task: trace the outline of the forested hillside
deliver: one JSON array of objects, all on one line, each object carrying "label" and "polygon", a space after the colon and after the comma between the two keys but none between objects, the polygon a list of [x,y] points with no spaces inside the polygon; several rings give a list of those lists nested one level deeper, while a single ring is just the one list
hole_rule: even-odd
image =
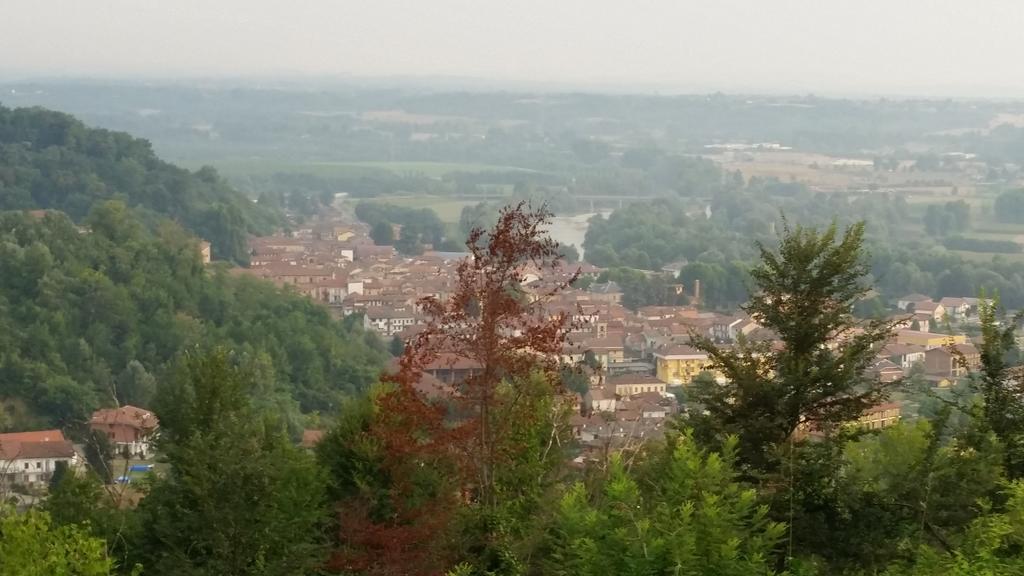
[{"label": "forested hillside", "polygon": [[148,141],[119,132],[89,128],[72,116],[39,108],[8,109],[0,106],[0,210],[59,209],[77,220],[86,216],[95,202],[110,199],[117,199],[138,210],[146,222],[155,223],[160,216],[175,220],[212,244],[215,258],[246,262],[246,234],[269,232],[280,220],[277,214],[250,201],[233,189],[210,167],[191,172],[160,160],[153,152]]},{"label": "forested hillside", "polygon": [[[63,214],[54,211],[41,218],[22,211],[0,214],[0,428],[26,429],[35,426],[66,425],[82,421],[94,408],[119,402],[148,406],[156,384],[181,351],[224,344],[236,353],[236,360],[256,378],[251,394],[255,402],[289,420],[293,430],[299,427],[298,413],[319,410],[333,413],[340,399],[373,382],[385,355],[376,336],[330,319],[326,310],[304,297],[283,293],[265,282],[232,275],[225,266],[204,270],[196,240],[178,225],[165,220],[152,229],[120,201],[97,203],[80,228]],[[39,155],[60,157],[61,151],[52,149]]]}]

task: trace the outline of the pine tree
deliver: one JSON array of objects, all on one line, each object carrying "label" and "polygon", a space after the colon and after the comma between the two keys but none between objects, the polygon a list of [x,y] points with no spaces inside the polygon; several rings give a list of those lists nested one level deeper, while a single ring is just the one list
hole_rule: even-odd
[{"label": "pine tree", "polygon": [[869,378],[865,372],[875,355],[874,347],[889,337],[894,324],[881,320],[859,321],[852,316],[852,306],[868,292],[862,280],[867,273],[863,244],[864,224],[851,225],[839,239],[835,223],[823,232],[810,228],[784,226],[778,252],[759,245],[761,261],[750,273],[756,288],[744,309],[754,320],[777,335],[782,347],[774,350],[770,343],[741,341],[734,349],[721,347],[706,337],[693,335],[693,345],[709,354],[712,368],[721,371],[728,381],[724,386],[716,384],[695,390],[695,397],[706,409],[709,417],[695,419],[703,438],[738,434],[742,461],[759,469],[773,469],[772,448],[788,440],[800,425],[825,429],[859,417],[863,410],[883,399],[887,390],[875,379]]},{"label": "pine tree", "polygon": [[983,340],[980,351],[981,371],[978,384],[983,400],[982,417],[986,425],[1003,442],[1005,453],[1005,464],[1008,476],[1014,479],[1024,477],[1024,391],[1019,368],[1011,366],[1009,356],[1016,350],[1015,330],[1021,316],[1016,316],[1004,327],[1000,325],[1000,303],[997,295],[988,300],[983,292],[979,302],[979,317]]},{"label": "pine tree", "polygon": [[737,446],[735,437],[725,440],[722,454],[701,451],[687,433],[668,444],[643,490],[619,456],[612,458],[607,477],[592,494],[581,482],[570,488],[559,504],[548,548],[552,552],[543,573],[568,576],[614,576],[622,574],[675,574],[695,576],[774,574],[774,551],[785,533],[784,525],[770,521],[766,507],[758,504],[755,492],[739,484],[734,466]]},{"label": "pine tree", "polygon": [[139,509],[142,531],[138,549],[148,574],[224,575],[228,576],[305,574],[321,560],[320,529],[326,514],[324,507],[324,479],[311,457],[292,445],[279,426],[251,409],[246,394],[247,376],[233,364],[224,350],[186,358],[176,381],[161,389],[157,399],[157,413],[161,421],[160,451],[171,468],[165,477],[157,479]]},{"label": "pine tree", "polygon": [[102,539],[89,535],[87,528],[71,525],[59,526],[54,524],[46,511],[30,510],[25,513],[18,513],[11,507],[0,505],[0,574],[7,576],[49,576],[53,575],[106,576],[114,573],[114,562],[107,556],[105,544]]}]

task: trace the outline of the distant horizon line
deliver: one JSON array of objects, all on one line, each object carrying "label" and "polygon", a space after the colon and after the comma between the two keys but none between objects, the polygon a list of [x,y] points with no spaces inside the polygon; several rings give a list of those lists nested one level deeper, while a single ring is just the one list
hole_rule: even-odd
[{"label": "distant horizon line", "polygon": [[441,92],[510,92],[562,94],[573,93],[601,95],[661,97],[723,95],[727,96],[816,97],[827,99],[963,100],[1024,100],[1024,88],[973,88],[965,91],[963,87],[897,88],[856,90],[852,89],[772,88],[736,85],[728,87],[696,84],[686,87],[674,83],[582,80],[506,79],[467,75],[410,74],[364,75],[339,73],[331,74],[318,74],[298,72],[214,74],[210,73],[170,74],[107,74],[95,73],[69,74],[0,70],[0,83],[15,84],[103,83],[108,84],[156,84],[179,85],[192,82],[248,86],[254,83],[277,83],[312,89],[346,86],[392,89],[411,88]]}]

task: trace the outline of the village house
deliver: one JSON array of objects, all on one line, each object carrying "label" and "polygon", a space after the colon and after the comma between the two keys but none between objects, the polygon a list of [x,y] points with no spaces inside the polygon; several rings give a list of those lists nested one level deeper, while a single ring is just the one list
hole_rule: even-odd
[{"label": "village house", "polygon": [[949,317],[956,320],[963,320],[969,315],[972,307],[970,302],[967,298],[953,297],[943,297],[940,302]]},{"label": "village house", "polygon": [[78,456],[71,442],[67,441],[60,430],[35,431],[0,434],[0,484],[18,484],[30,486],[47,483],[59,467],[75,468],[78,464]]},{"label": "village house", "polygon": [[909,330],[898,330],[895,335],[895,342],[899,344],[911,344],[921,346],[927,349],[937,348],[953,344],[961,344],[966,343],[966,336],[962,334],[953,335],[932,333]]},{"label": "village house", "polygon": [[866,410],[857,421],[857,425],[861,428],[871,430],[885,428],[897,424],[901,418],[901,406],[897,403],[886,403],[874,406]]},{"label": "village house", "polygon": [[310,296],[319,301],[335,306],[342,306],[349,294],[361,294],[363,290],[363,283],[360,281],[354,281],[343,275],[332,278],[319,280],[318,282],[310,287]]},{"label": "village house", "polygon": [[743,316],[723,316],[711,326],[711,335],[716,341],[723,342],[733,342],[740,331],[740,327],[744,324],[747,319]]},{"label": "village house", "polygon": [[911,323],[909,327],[910,330],[915,330],[921,332],[931,332],[933,326],[934,320],[930,314],[926,312],[915,312],[910,318]]},{"label": "village house", "polygon": [[595,413],[586,416],[578,415],[573,415],[570,419],[570,424],[574,436],[583,443],[587,443],[616,436],[620,436],[624,435],[625,431],[622,426],[613,419],[609,419],[604,413]]},{"label": "village house", "polygon": [[931,297],[921,294],[915,293],[902,297],[897,300],[897,307],[902,311],[912,312],[916,308],[919,303],[932,301]]},{"label": "village house", "polygon": [[910,344],[901,344],[893,342],[889,342],[880,351],[879,356],[887,358],[891,361],[899,366],[904,370],[908,370],[918,363],[924,361],[927,349],[923,346]]},{"label": "village house", "polygon": [[691,383],[695,377],[706,370],[709,359],[706,353],[688,345],[675,345],[654,353],[657,379],[667,384],[676,385]]},{"label": "village house", "polygon": [[938,323],[944,320],[946,313],[945,307],[940,303],[927,300],[915,304],[913,312],[916,318],[917,316],[930,318],[930,321]]},{"label": "village house", "polygon": [[952,346],[952,350],[946,347],[939,347],[928,350],[925,355],[925,372],[930,375],[945,377],[958,378],[966,376],[969,372],[978,368],[981,363],[979,350],[970,344],[963,343]]},{"label": "village house", "polygon": [[319,268],[310,268],[305,266],[287,263],[278,263],[274,262],[261,267],[250,269],[249,273],[262,278],[270,280],[279,285],[309,285],[318,283],[335,277],[335,271]]},{"label": "village house", "polygon": [[623,398],[642,393],[653,392],[660,395],[666,393],[666,384],[657,378],[650,376],[639,374],[628,374],[606,378],[606,387],[612,390],[618,396]]},{"label": "village house", "polygon": [[199,252],[201,260],[203,264],[209,264],[212,259],[212,248],[210,243],[206,241],[200,241],[199,246]]},{"label": "village house", "polygon": [[570,335],[568,341],[564,344],[560,360],[565,364],[574,365],[584,362],[590,352],[595,361],[606,368],[611,365],[625,361],[624,335],[619,333],[602,337],[588,338],[583,335]]},{"label": "village house", "polygon": [[592,412],[615,412],[617,405],[617,399],[614,390],[599,386],[589,388],[584,398],[584,402]]},{"label": "village house", "polygon": [[886,358],[882,358],[877,360],[869,369],[869,373],[873,374],[881,383],[889,383],[897,381],[904,377],[904,371],[901,366]]},{"label": "village house", "polygon": [[621,421],[652,420],[661,420],[667,417],[671,413],[671,409],[662,400],[658,394],[638,394],[618,403],[617,419]]},{"label": "village house", "polygon": [[670,306],[645,306],[637,309],[637,316],[642,320],[659,320],[679,317],[678,316],[686,309],[682,307]]},{"label": "village house", "polygon": [[592,284],[589,289],[589,296],[592,300],[612,303],[617,304],[621,303],[623,293],[621,288],[615,281],[610,281],[606,283],[596,284]]},{"label": "village house", "polygon": [[116,450],[120,453],[126,453],[134,457],[147,458],[152,454],[152,443],[159,427],[158,420],[151,411],[128,405],[117,408],[100,409],[94,412],[88,423],[91,430],[105,435]]},{"label": "village house", "polygon": [[384,336],[391,337],[420,322],[419,317],[411,308],[403,310],[379,307],[379,308],[367,308],[364,315],[364,327],[371,329]]},{"label": "village house", "polygon": [[481,365],[476,361],[451,353],[442,353],[424,368],[424,373],[429,375],[441,382],[448,385],[453,385],[461,383],[467,378],[481,371]]}]

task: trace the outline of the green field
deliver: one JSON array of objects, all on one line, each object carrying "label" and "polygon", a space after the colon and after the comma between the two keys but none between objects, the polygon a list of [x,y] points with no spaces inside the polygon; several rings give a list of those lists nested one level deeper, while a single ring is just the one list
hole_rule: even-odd
[{"label": "green field", "polygon": [[365,162],[316,162],[304,164],[318,169],[365,170],[378,170],[389,171],[401,174],[421,174],[428,177],[440,177],[450,173],[459,172],[477,173],[492,172],[536,172],[532,170],[510,166],[467,163],[427,162],[403,162],[367,161]]},{"label": "green field", "polygon": [[370,201],[417,209],[426,208],[432,209],[443,222],[458,223],[463,207],[476,205],[481,200],[470,200],[436,196],[390,196],[368,199]]},{"label": "green field", "polygon": [[388,172],[404,175],[419,175],[431,178],[440,178],[447,174],[458,172],[478,173],[493,172],[535,172],[524,168],[509,166],[466,163],[431,162],[399,162],[377,161],[352,162],[310,161],[293,161],[270,158],[235,158],[219,160],[213,165],[225,175],[236,177],[253,176],[265,176],[280,172],[289,173],[304,173],[323,177],[368,175]]}]

